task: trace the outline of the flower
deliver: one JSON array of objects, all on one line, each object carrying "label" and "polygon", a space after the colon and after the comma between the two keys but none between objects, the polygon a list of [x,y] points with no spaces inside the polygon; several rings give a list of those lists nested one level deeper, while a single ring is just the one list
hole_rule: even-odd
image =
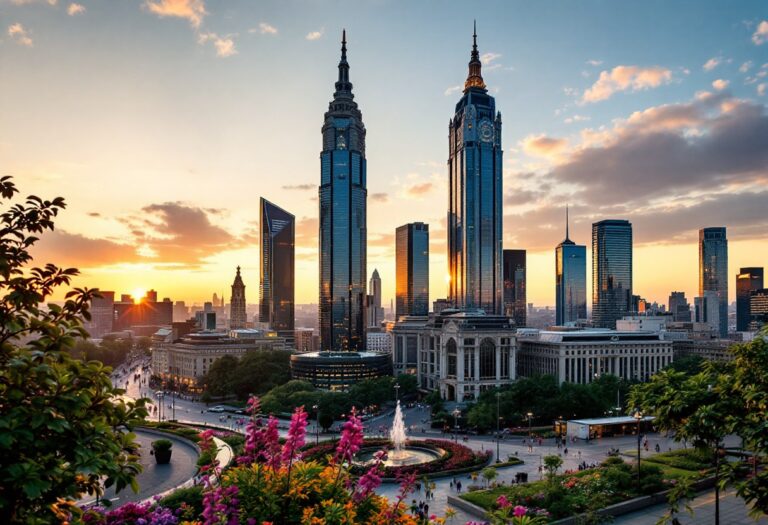
[{"label": "flower", "polygon": [[304,446],[305,442],[307,421],[307,415],[302,406],[296,408],[292,417],[288,432],[287,438],[283,446],[282,453],[282,462],[290,462],[296,459],[300,456],[300,449]]},{"label": "flower", "polygon": [[500,508],[505,508],[510,507],[511,503],[506,496],[502,494],[497,498],[496,503]]},{"label": "flower", "polygon": [[359,450],[363,442],[363,427],[362,423],[356,414],[355,408],[353,407],[350,415],[348,421],[344,424],[340,440],[336,449],[335,460],[340,462],[351,461],[354,456]]},{"label": "flower", "polygon": [[515,505],[513,512],[513,516],[517,517],[521,517],[526,515],[527,513],[527,508],[523,506],[519,505],[517,505],[516,507]]}]

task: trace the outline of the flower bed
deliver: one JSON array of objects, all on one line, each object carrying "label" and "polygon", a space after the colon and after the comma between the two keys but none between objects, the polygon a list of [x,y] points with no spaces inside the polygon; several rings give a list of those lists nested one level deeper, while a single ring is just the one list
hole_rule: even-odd
[{"label": "flower bed", "polygon": [[[413,440],[408,442],[408,446],[423,448],[444,452],[442,456],[432,461],[415,465],[382,467],[382,478],[397,478],[409,474],[426,475],[447,474],[455,472],[471,470],[482,467],[489,462],[491,455],[490,451],[478,453],[463,445],[445,440],[426,439],[428,440]],[[324,443],[305,450],[304,458],[322,460],[332,453],[336,446],[334,443]],[[391,441],[382,439],[366,439],[363,443],[364,448],[379,448],[386,449],[391,448]],[[351,472],[356,475],[361,475],[367,467],[352,464]]]},{"label": "flower bed", "polygon": [[714,466],[713,451],[706,449],[680,449],[653,455],[643,460],[660,464],[679,469],[691,471],[697,471],[706,470]]}]

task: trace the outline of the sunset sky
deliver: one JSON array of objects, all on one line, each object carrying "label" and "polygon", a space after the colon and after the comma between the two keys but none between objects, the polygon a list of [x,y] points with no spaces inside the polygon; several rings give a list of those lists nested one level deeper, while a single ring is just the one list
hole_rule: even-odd
[{"label": "sunset sky", "polygon": [[466,76],[475,17],[484,78],[503,117],[505,214],[504,247],[528,249],[528,302],[554,306],[554,247],[564,236],[565,204],[570,203],[572,240],[589,246],[591,222],[608,218],[629,219],[634,229],[634,293],[666,304],[671,289],[697,295],[697,229],[708,226],[728,227],[730,296],[739,266],[768,266],[768,3],[764,1],[482,1],[137,0],[0,0],[0,175],[13,175],[23,194],[66,197],[68,207],[34,252],[38,261],[82,268],[77,284],[122,292],[153,288],[163,297],[198,303],[228,289],[240,264],[250,304],[258,300],[258,199],[262,196],[296,215],[296,302],[318,302],[317,236],[320,129],[336,77],[342,27],[347,29],[350,76],[368,133],[368,274],[379,268],[387,307],[394,292],[394,231],[402,223],[422,221],[430,224],[431,300],[446,295],[447,126]]}]

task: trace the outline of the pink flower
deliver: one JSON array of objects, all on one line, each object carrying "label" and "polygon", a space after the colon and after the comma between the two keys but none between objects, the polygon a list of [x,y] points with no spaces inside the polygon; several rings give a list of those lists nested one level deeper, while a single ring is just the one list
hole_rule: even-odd
[{"label": "pink flower", "polygon": [[296,408],[292,417],[288,432],[287,438],[283,446],[282,453],[282,462],[289,462],[300,457],[300,449],[304,446],[306,433],[307,419],[307,414],[302,406]]},{"label": "pink flower", "polygon": [[256,396],[251,396],[248,401],[246,406],[246,410],[249,415],[254,416],[258,414],[260,409],[260,399]]},{"label": "pink flower", "polygon": [[511,504],[506,495],[500,495],[497,499],[496,501],[497,505],[501,508],[506,508],[510,506]]},{"label": "pink flower", "polygon": [[362,423],[356,414],[355,408],[353,407],[348,420],[344,425],[339,443],[336,450],[335,461],[351,461],[354,456],[359,450],[363,442],[363,427]]},{"label": "pink flower", "polygon": [[257,454],[258,458],[263,458],[266,463],[271,467],[276,469],[280,467],[281,453],[281,447],[279,441],[279,423],[277,419],[270,415],[266,428],[262,430],[263,433],[261,443],[260,441],[261,448]]},{"label": "pink flower", "polygon": [[526,515],[527,513],[527,508],[523,506],[519,505],[517,505],[516,507],[515,505],[513,512],[513,516],[517,517],[521,517]]}]

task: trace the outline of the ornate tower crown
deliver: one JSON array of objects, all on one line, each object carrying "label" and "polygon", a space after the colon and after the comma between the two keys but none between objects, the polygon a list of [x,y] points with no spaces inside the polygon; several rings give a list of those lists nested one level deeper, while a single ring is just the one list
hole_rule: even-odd
[{"label": "ornate tower crown", "polygon": [[464,93],[468,92],[470,88],[478,88],[485,91],[486,87],[481,72],[481,63],[477,46],[476,22],[474,23],[473,40],[473,48],[471,54],[471,59],[469,63],[469,71],[468,76],[465,82]]}]

